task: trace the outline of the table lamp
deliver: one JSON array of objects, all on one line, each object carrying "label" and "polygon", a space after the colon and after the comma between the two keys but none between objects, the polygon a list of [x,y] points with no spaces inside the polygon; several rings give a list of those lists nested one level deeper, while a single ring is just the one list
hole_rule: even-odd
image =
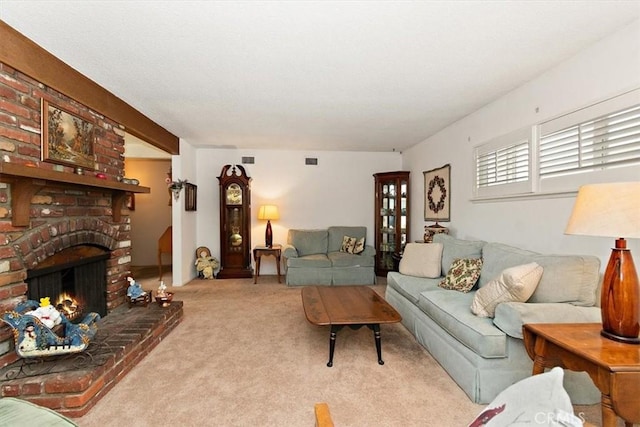
[{"label": "table lamp", "polygon": [[269,220],[275,220],[279,219],[279,214],[277,206],[273,205],[261,205],[258,211],[258,220],[267,220],[267,223],[265,235],[265,245],[270,248],[272,247],[273,243],[273,237],[271,225]]},{"label": "table lamp", "polygon": [[605,271],[601,290],[602,336],[620,342],[635,344],[640,344],[640,287],[638,277],[630,250],[626,248],[626,238],[640,238],[640,182],[624,182],[587,185],[580,187],[565,234],[615,237],[616,241]]}]

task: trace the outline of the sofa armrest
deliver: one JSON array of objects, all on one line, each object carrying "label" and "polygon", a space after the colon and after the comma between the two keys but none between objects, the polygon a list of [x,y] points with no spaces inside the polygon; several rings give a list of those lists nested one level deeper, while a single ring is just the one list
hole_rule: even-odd
[{"label": "sofa armrest", "polygon": [[50,409],[21,399],[10,397],[4,397],[0,399],[0,425],[5,426],[34,425],[57,427],[78,426],[74,421]]},{"label": "sofa armrest", "polygon": [[526,323],[588,323],[601,322],[601,314],[600,307],[581,307],[566,303],[531,303],[509,302],[500,304],[496,307],[495,316],[492,323],[508,335],[514,338],[523,339],[522,327]]},{"label": "sofa armrest", "polygon": [[361,256],[368,257],[366,256],[373,257],[376,255],[376,251],[374,247],[369,245],[366,245],[362,253],[358,254]]},{"label": "sofa armrest", "polygon": [[283,250],[282,255],[286,258],[296,258],[299,256],[297,250],[294,245],[288,244],[283,245]]}]

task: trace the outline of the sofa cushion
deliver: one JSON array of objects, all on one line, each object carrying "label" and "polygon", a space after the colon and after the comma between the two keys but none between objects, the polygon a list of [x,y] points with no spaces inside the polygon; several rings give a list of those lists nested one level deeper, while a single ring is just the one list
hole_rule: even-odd
[{"label": "sofa cushion", "polygon": [[474,241],[457,239],[446,234],[440,233],[433,236],[433,243],[443,243],[442,266],[442,272],[448,272],[454,260],[461,258],[482,258],[482,249],[485,243],[484,241]]},{"label": "sofa cushion", "polygon": [[358,239],[357,238],[353,252],[355,254],[361,254],[365,249],[365,237],[363,237]]},{"label": "sofa cushion", "polygon": [[418,307],[443,329],[458,341],[479,355],[485,358],[502,358],[507,356],[507,339],[506,334],[494,325],[490,319],[477,317],[470,311],[469,307],[474,296],[474,292],[468,293],[463,293],[439,288],[435,290],[421,292],[418,302]]},{"label": "sofa cushion", "polygon": [[441,288],[463,292],[469,292],[473,287],[480,276],[483,263],[483,261],[480,257],[479,259],[456,259],[452,264],[446,276],[440,281],[439,285]]},{"label": "sofa cushion", "polygon": [[293,258],[287,258],[287,268],[327,268],[331,267],[331,262],[326,254],[314,254]]},{"label": "sofa cushion", "polygon": [[599,280],[600,260],[594,256],[566,255],[544,255],[499,243],[487,243],[483,248],[484,265],[479,282],[479,287],[483,287],[491,280],[507,268],[523,264],[534,262],[538,263],[544,270],[539,284],[529,301],[537,303],[565,302],[581,306],[593,306],[596,302],[596,292]]},{"label": "sofa cushion", "polygon": [[537,303],[507,302],[497,305],[495,312],[495,316],[492,323],[508,335],[514,338],[523,339],[523,335],[522,328],[525,323],[601,323],[601,311],[599,307],[581,307],[569,304],[561,303]]},{"label": "sofa cushion", "polygon": [[438,289],[439,278],[435,279],[421,278],[412,276],[404,275],[398,272],[389,271],[387,275],[387,286],[393,288],[414,304],[417,304],[420,294],[425,291],[434,290]]},{"label": "sofa cushion", "polygon": [[510,386],[499,394],[476,418],[469,426],[485,426],[489,427],[518,426],[563,427],[577,427],[583,425],[583,421],[574,415],[574,410],[569,395],[563,386],[564,370],[559,367],[554,367],[548,372],[526,378]]},{"label": "sofa cushion", "polygon": [[443,246],[441,243],[407,243],[403,252],[402,258],[399,264],[399,272],[406,275],[429,278],[438,278],[441,274],[441,262]]},{"label": "sofa cushion", "polygon": [[357,239],[355,237],[345,236],[343,238],[342,246],[341,244],[340,252],[344,252],[352,254],[354,251],[355,246],[356,242]]},{"label": "sofa cushion", "polygon": [[346,236],[355,237],[356,239],[365,238],[366,236],[366,227],[362,226],[332,226],[327,228],[328,238],[328,244],[327,248],[325,252],[334,252],[339,251],[342,245],[343,237]]},{"label": "sofa cushion", "polygon": [[[317,254],[326,254],[328,245],[328,234],[327,230],[302,230],[290,229],[288,236],[288,243],[294,246],[301,257],[306,255]],[[336,250],[340,249],[341,241]],[[339,239],[343,239],[341,235]]]},{"label": "sofa cushion", "polygon": [[499,303],[515,301],[518,302],[526,302],[531,296],[535,290],[539,282],[543,272],[543,268],[536,263],[531,263],[509,268],[503,271],[500,275],[483,287],[477,290],[471,306],[472,312],[481,317],[494,317],[495,309]]},{"label": "sofa cushion", "polygon": [[375,267],[375,258],[370,256],[364,256],[342,252],[329,252],[327,255],[332,267]]}]

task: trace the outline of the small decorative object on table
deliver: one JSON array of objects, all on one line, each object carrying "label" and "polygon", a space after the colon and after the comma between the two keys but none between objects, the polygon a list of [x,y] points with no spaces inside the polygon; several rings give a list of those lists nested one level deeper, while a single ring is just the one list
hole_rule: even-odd
[{"label": "small decorative object on table", "polygon": [[146,307],[151,300],[151,296],[149,292],[144,291],[139,283],[134,280],[130,275],[127,279],[129,283],[129,286],[127,290],[127,298],[129,303],[129,307],[136,305],[141,305]]},{"label": "small decorative object on table", "polygon": [[173,298],[173,293],[166,291],[166,286],[162,280],[156,293],[156,298],[155,296],[156,301],[161,307],[165,307],[169,306]]},{"label": "small decorative object on table", "polygon": [[425,225],[424,230],[425,230],[424,237],[424,243],[431,243],[435,234],[439,234],[441,233],[448,234],[450,230],[446,227],[440,225],[436,222],[435,224],[431,225]]}]

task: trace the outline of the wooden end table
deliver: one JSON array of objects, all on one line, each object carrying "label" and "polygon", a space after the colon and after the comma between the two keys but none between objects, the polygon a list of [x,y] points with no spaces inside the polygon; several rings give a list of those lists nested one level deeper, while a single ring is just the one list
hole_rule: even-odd
[{"label": "wooden end table", "polygon": [[281,258],[282,246],[278,244],[274,244],[272,247],[260,246],[256,246],[253,250],[253,255],[256,265],[256,271],[254,277],[254,284],[256,284],[259,276],[261,261],[262,256],[274,256],[276,260],[278,283],[281,283],[280,278],[280,270]]},{"label": "wooden end table", "polygon": [[544,368],[551,368],[557,366],[574,371],[586,371],[602,394],[602,419],[603,427],[613,427],[617,425],[617,415],[625,420],[625,427],[632,427],[633,423],[640,423],[640,345],[617,342],[599,335],[603,325],[599,323],[543,323],[538,324],[525,324],[523,330],[525,347],[530,358],[534,361],[533,375],[544,372]]},{"label": "wooden end table", "polygon": [[342,286],[310,286],[303,288],[301,292],[304,311],[307,319],[312,324],[322,326],[331,325],[328,367],[332,367],[336,336],[338,332],[346,325],[355,330],[365,326],[373,330],[379,365],[384,365],[381,355],[381,345],[380,324],[400,322],[402,319],[399,313],[372,289],[366,286]]}]

